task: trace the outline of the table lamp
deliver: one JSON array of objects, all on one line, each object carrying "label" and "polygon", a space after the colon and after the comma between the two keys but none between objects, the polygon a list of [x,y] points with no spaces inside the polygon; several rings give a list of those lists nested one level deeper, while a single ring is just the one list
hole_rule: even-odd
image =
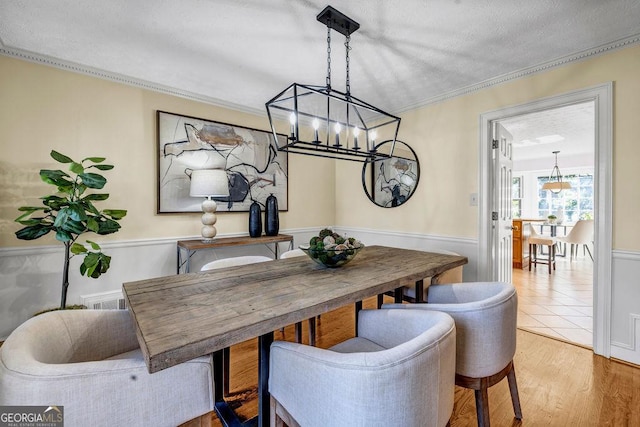
[{"label": "table lamp", "polygon": [[218,234],[214,225],[217,220],[216,214],[217,206],[213,197],[225,197],[229,196],[228,178],[225,170],[221,169],[204,169],[200,170],[193,170],[191,175],[190,194],[191,197],[206,197],[202,204],[202,222],[203,226],[201,230],[203,241],[209,242]]}]

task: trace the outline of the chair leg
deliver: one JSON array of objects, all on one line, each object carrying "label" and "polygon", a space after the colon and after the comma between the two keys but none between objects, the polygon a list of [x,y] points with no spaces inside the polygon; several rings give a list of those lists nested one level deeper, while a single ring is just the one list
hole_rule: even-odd
[{"label": "chair leg", "polygon": [[477,417],[478,427],[489,427],[490,425],[489,413],[488,400],[488,388],[483,386],[480,390],[475,390],[475,398]]},{"label": "chair leg", "polygon": [[517,385],[514,365],[513,367],[513,363],[511,369],[507,376],[512,402],[513,407],[515,416],[515,418],[521,420],[522,418],[522,413],[519,399],[519,395]]},{"label": "chair leg", "polygon": [[548,273],[551,274],[552,272],[552,265],[553,245],[549,245],[548,254]]},{"label": "chair leg", "polygon": [[529,254],[530,258],[529,267],[529,271],[531,271],[531,267],[534,262],[534,259],[535,257],[532,251],[532,247],[535,245],[529,244]]},{"label": "chair leg", "polygon": [[308,319],[309,333],[309,345],[311,346],[315,346],[316,344],[316,323],[315,318],[310,318]]},{"label": "chair leg", "polygon": [[593,256],[588,246],[589,245],[584,245],[584,247],[588,253],[593,263],[594,259]]},{"label": "chair leg", "polygon": [[295,342],[298,343],[302,343],[302,324],[301,322],[297,322],[295,325]]}]

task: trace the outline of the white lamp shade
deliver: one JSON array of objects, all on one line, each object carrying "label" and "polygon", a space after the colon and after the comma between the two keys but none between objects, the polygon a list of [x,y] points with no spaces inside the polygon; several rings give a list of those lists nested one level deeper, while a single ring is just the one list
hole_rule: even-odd
[{"label": "white lamp shade", "polygon": [[191,175],[190,196],[193,197],[220,197],[229,196],[228,178],[225,170],[221,169],[204,169],[200,170],[193,170]]}]

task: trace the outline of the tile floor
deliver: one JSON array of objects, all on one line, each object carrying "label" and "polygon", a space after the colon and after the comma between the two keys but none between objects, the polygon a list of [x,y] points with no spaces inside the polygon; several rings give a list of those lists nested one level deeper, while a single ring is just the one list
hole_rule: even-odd
[{"label": "tile floor", "polygon": [[570,259],[557,256],[556,269],[550,276],[546,265],[540,265],[535,269],[513,270],[513,281],[518,291],[519,308],[518,313],[518,328],[527,330],[590,348],[592,348],[593,314],[593,262],[588,255],[584,256],[581,249],[577,258]]}]

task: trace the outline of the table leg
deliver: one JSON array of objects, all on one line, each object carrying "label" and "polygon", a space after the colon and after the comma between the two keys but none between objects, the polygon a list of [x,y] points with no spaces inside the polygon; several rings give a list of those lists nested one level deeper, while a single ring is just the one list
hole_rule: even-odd
[{"label": "table leg", "polygon": [[415,302],[417,303],[421,303],[425,302],[424,299],[424,283],[423,279],[421,279],[415,282]]},{"label": "table leg", "polygon": [[273,331],[268,333],[263,335],[258,338],[259,350],[259,372],[258,395],[259,402],[258,415],[258,425],[261,427],[268,427],[270,422],[270,395],[268,389],[269,365],[270,347],[274,339]]},{"label": "table leg", "polygon": [[396,288],[394,292],[394,302],[397,303],[402,303],[403,301],[403,289],[401,286],[400,288]]},{"label": "table leg", "polygon": [[357,337],[358,333],[358,321],[359,311],[361,311],[363,307],[363,305],[362,301],[357,301],[355,304],[355,334]]}]

